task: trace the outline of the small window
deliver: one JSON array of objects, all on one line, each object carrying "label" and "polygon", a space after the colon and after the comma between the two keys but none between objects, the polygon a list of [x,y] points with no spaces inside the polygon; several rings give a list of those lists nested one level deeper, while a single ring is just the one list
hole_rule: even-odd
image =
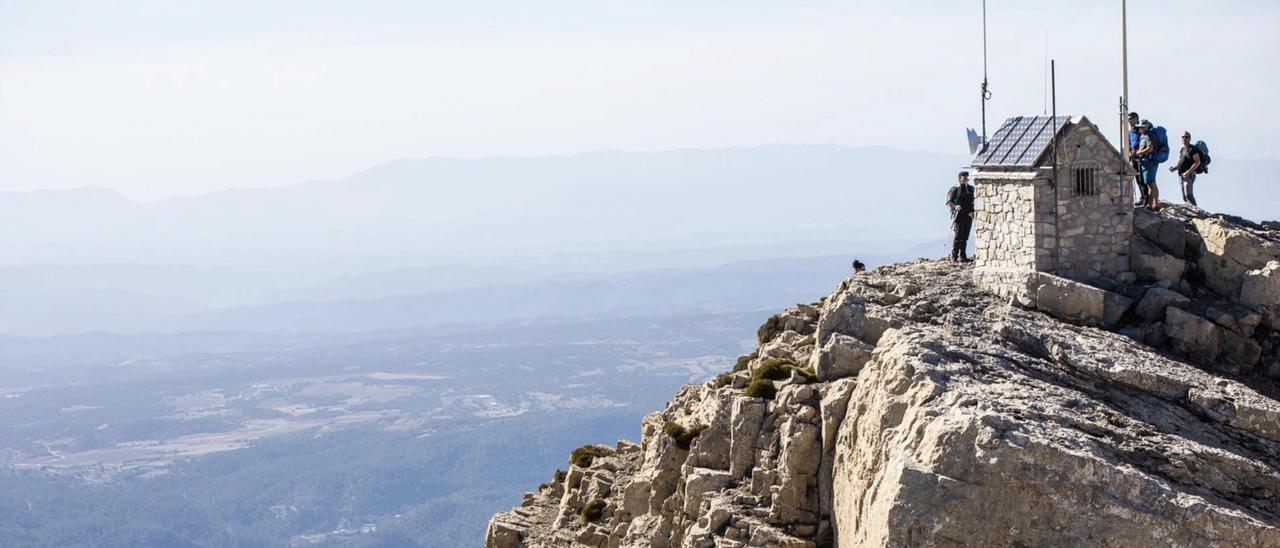
[{"label": "small window", "polygon": [[1090,196],[1098,194],[1100,175],[1100,169],[1096,167],[1078,167],[1073,169],[1074,177],[1073,196]]}]

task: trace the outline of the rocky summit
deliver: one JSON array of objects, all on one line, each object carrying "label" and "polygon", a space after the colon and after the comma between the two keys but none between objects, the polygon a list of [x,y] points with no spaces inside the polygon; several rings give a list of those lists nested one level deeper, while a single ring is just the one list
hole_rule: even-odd
[{"label": "rocky summit", "polygon": [[1131,274],[1117,279],[1072,280],[1034,275],[1023,291],[1001,297],[979,288],[969,266],[927,260],[891,265],[846,280],[830,295],[771,317],[758,331],[759,347],[722,376],[680,389],[666,408],[643,419],[641,443],[589,446],[573,451],[569,465],[512,509],[492,517],[485,541],[489,548],[535,547],[1120,546],[1280,546],[1280,227],[1173,206],[1159,213],[1137,212],[1129,257]]}]

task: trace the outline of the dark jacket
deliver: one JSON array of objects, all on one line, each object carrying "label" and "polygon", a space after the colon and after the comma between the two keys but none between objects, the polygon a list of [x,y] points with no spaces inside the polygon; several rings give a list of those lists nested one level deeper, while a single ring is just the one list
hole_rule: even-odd
[{"label": "dark jacket", "polygon": [[974,187],[971,185],[960,185],[958,184],[950,189],[947,196],[947,205],[955,212],[955,206],[960,206],[959,213],[972,214],[974,211]]},{"label": "dark jacket", "polygon": [[1180,154],[1179,162],[1176,169],[1180,173],[1184,173],[1193,166],[1198,158],[1203,166],[1203,155],[1199,148],[1193,145],[1182,147]]}]

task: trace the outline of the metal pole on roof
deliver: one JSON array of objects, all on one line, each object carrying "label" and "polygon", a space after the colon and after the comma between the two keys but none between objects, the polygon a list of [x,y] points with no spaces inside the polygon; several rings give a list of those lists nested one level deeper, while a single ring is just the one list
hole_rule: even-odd
[{"label": "metal pole on roof", "polygon": [[986,0],[983,0],[982,5],[983,35],[983,48],[984,78],[981,86],[982,128],[982,146],[985,148],[987,140],[985,104],[991,98],[991,94],[989,90],[987,59],[987,35]]},{"label": "metal pole on roof", "polygon": [[1053,268],[1056,272],[1060,265],[1060,250],[1058,238],[1061,233],[1059,208],[1058,165],[1059,161],[1058,150],[1058,129],[1056,109],[1056,79],[1055,60],[1050,59],[1051,100],[1053,135],[1051,139],[1053,150],[1053,160],[1052,173],[1053,181],[1051,185],[1054,193],[1054,261]]},{"label": "metal pole on roof", "polygon": [[1051,102],[1052,114],[1051,120],[1053,129],[1053,133],[1051,139],[1051,144],[1053,148],[1053,184],[1056,186],[1058,182],[1057,172],[1059,159],[1058,156],[1058,129],[1056,109],[1056,81],[1055,60],[1050,59]]},{"label": "metal pole on roof", "polygon": [[1127,0],[1121,0],[1122,24],[1122,94],[1120,98],[1120,128],[1121,133],[1120,148],[1127,166],[1130,154],[1127,121],[1127,113],[1129,109],[1127,38]]}]

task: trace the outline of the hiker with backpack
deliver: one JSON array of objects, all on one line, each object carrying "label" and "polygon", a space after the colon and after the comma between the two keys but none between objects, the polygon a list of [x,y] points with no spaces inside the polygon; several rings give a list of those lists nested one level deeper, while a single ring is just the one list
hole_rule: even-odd
[{"label": "hiker with backpack", "polygon": [[1140,118],[1137,112],[1130,112],[1127,117],[1130,130],[1128,135],[1129,139],[1129,157],[1130,164],[1136,174],[1134,178],[1141,196],[1135,205],[1147,205],[1149,198],[1148,193],[1148,189],[1143,179],[1141,171],[1140,161],[1136,153],[1139,147],[1140,135],[1138,128]]},{"label": "hiker with backpack", "polygon": [[969,262],[970,260],[967,255],[967,244],[972,226],[975,207],[975,198],[974,187],[969,184],[969,174],[966,170],[958,173],[958,183],[949,190],[947,197],[947,204],[951,212],[953,221],[952,225],[954,234],[953,245],[950,257],[951,262]]},{"label": "hiker with backpack", "polygon": [[1135,154],[1139,161],[1140,171],[1143,181],[1148,187],[1148,200],[1144,207],[1153,210],[1159,210],[1159,192],[1156,179],[1159,164],[1167,161],[1169,153],[1167,141],[1167,136],[1163,127],[1155,127],[1149,120],[1142,120],[1137,127],[1139,134],[1139,146]]},{"label": "hiker with backpack", "polygon": [[1198,206],[1193,193],[1193,187],[1198,174],[1207,173],[1207,166],[1209,162],[1209,157],[1206,146],[1203,141],[1192,144],[1190,133],[1185,131],[1181,137],[1182,145],[1179,162],[1168,169],[1173,172],[1178,172],[1180,176],[1183,201],[1194,206]]}]

